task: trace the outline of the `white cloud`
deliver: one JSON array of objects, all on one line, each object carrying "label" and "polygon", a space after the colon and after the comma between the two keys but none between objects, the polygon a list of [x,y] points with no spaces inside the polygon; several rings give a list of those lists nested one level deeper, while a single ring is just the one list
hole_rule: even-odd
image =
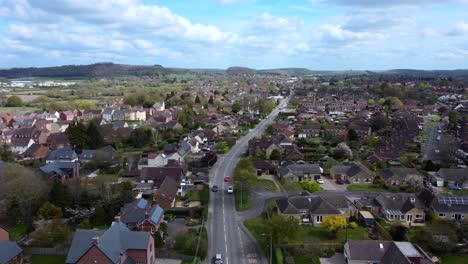
[{"label": "white cloud", "polygon": [[218,0],[217,2],[224,5],[232,4],[236,2],[236,0]]},{"label": "white cloud", "polygon": [[448,33],[448,35],[455,36],[463,35],[468,34],[468,23],[467,23],[463,21],[460,21],[456,23],[455,28]]},{"label": "white cloud", "polygon": [[438,32],[434,29],[430,27],[426,27],[424,28],[423,28],[421,32],[421,36],[425,38],[432,38],[440,36],[439,32]]},{"label": "white cloud", "polygon": [[387,35],[382,33],[358,32],[356,32],[344,29],[341,25],[325,24],[318,28],[318,38],[330,42],[338,42],[345,43],[343,42],[364,41],[362,42],[374,41],[383,39],[387,37]]}]

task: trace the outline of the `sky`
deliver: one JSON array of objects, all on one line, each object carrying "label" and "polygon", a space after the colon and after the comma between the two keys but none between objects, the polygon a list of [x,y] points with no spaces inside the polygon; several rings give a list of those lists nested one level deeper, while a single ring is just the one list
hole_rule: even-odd
[{"label": "sky", "polygon": [[259,69],[266,69],[286,67],[303,67],[315,70],[369,70],[406,69],[468,69],[468,0],[226,0],[16,0],[0,0],[0,68],[23,67],[36,67],[104,62],[151,65],[157,64],[169,67],[200,68],[226,68],[232,66],[244,66]]}]

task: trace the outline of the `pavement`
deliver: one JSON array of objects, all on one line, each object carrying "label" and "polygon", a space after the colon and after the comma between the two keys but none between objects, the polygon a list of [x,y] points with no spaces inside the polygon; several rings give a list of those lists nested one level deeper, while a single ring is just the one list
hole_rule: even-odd
[{"label": "pavement", "polygon": [[235,211],[234,194],[227,194],[226,189],[231,184],[226,184],[223,179],[226,175],[231,175],[238,161],[247,150],[248,141],[254,137],[261,136],[264,130],[269,124],[273,123],[280,110],[280,108],[286,106],[293,94],[292,94],[279,104],[267,118],[263,120],[245,136],[239,139],[229,152],[219,157],[217,162],[210,171],[209,177],[211,186],[216,184],[220,188],[218,192],[210,194],[210,201],[207,220],[209,246],[208,249],[208,257],[205,263],[211,263],[215,254],[222,254],[225,264],[249,264],[262,263],[266,264],[267,260],[258,243],[243,225],[243,216]]},{"label": "pavement", "polygon": [[333,257],[327,258],[321,258],[319,259],[321,264],[345,264],[346,262],[343,253],[337,253],[332,256]]}]

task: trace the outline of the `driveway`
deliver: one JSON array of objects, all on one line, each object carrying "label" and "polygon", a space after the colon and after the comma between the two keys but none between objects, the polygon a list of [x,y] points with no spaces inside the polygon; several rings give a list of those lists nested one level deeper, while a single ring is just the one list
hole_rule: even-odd
[{"label": "driveway", "polygon": [[332,256],[333,257],[327,258],[321,258],[319,259],[321,264],[344,264],[346,263],[344,257],[345,256],[341,253],[337,253]]},{"label": "driveway", "polygon": [[346,183],[342,185],[336,184],[336,182],[331,179],[332,178],[322,176],[321,178],[322,178],[324,182],[321,186],[323,190],[341,191],[345,191],[347,187]]},{"label": "driveway", "polygon": [[168,229],[168,233],[165,239],[166,241],[164,248],[167,249],[172,249],[173,247],[174,240],[175,236],[178,232],[184,231],[190,228],[191,227],[186,226],[186,220],[182,218],[175,218],[175,219],[167,223]]}]

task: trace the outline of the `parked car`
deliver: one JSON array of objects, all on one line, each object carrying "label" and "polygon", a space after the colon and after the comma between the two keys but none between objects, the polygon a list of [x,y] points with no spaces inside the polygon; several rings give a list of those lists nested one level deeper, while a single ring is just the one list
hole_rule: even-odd
[{"label": "parked car", "polygon": [[189,207],[190,205],[190,200],[186,199],[188,200],[184,200],[183,205],[185,207]]},{"label": "parked car", "polygon": [[315,180],[317,181],[316,182],[320,184],[324,184],[324,180],[320,178],[319,178]]},{"label": "parked car", "polygon": [[231,186],[229,186],[227,190],[227,194],[228,193],[232,194],[233,192],[233,187]]},{"label": "parked car", "polygon": [[226,182],[230,182],[231,181],[231,177],[229,176],[225,176],[224,181]]},{"label": "parked car", "polygon": [[461,187],[456,185],[450,185],[448,186],[450,190],[455,191],[461,190]]},{"label": "parked car", "polygon": [[439,141],[441,140],[441,136],[440,135],[436,137],[436,140]]},{"label": "parked car", "polygon": [[218,190],[218,186],[217,185],[213,185],[211,189],[213,193],[214,192],[217,192]]},{"label": "parked car", "polygon": [[342,185],[344,184],[344,181],[341,179],[337,179],[336,182],[337,184]]}]

